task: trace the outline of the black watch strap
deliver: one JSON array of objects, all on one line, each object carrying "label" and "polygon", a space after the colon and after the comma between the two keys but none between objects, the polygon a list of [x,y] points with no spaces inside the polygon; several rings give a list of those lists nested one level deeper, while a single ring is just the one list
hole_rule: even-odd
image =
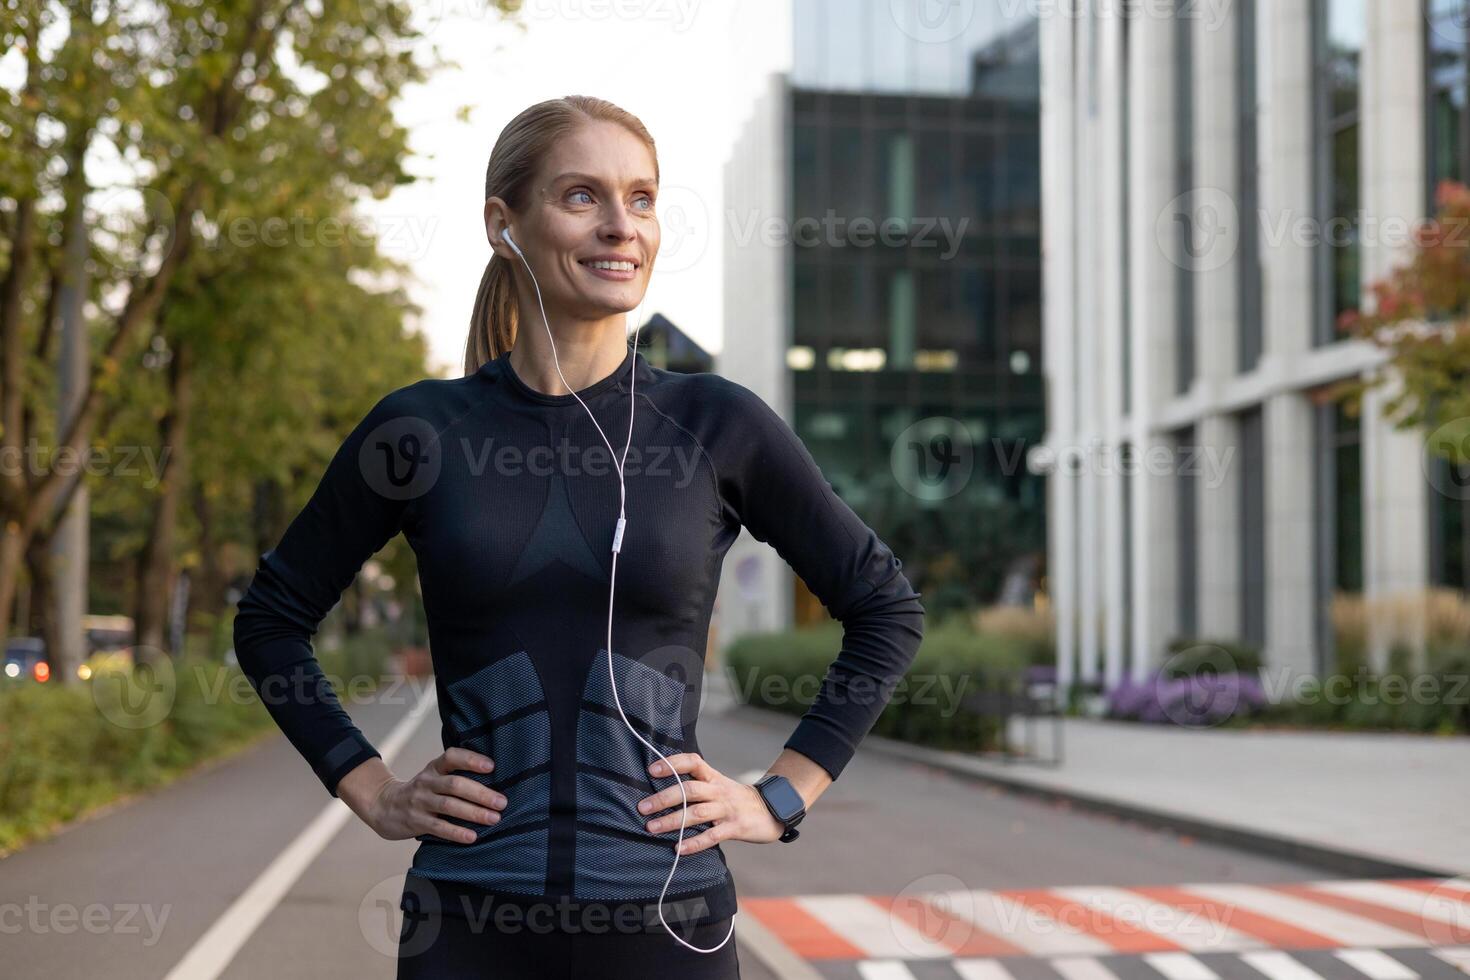
[{"label": "black watch strap", "polygon": [[785,828],[779,840],[783,842],[793,842],[800,835],[796,828],[805,816],[805,807],[801,797],[786,778],[778,774],[768,774],[756,782],[756,787],[771,814]]}]

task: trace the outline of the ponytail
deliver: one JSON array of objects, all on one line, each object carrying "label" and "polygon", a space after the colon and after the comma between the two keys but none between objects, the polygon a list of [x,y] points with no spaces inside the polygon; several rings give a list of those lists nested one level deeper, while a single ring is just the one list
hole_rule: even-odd
[{"label": "ponytail", "polygon": [[480,282],[472,312],[465,353],[464,369],[466,375],[474,373],[479,367],[513,348],[517,331],[518,310],[514,298],[513,282],[505,261],[493,253]]}]

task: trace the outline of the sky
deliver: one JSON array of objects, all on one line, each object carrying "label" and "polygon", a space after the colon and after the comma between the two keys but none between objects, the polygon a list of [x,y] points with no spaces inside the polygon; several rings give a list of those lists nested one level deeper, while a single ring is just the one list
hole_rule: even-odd
[{"label": "sky", "polygon": [[[426,0],[418,5],[419,27],[455,67],[442,68],[425,84],[410,88],[396,114],[410,133],[410,172],[421,178],[381,201],[365,200],[360,208],[384,238],[382,250],[412,266],[411,298],[425,310],[419,327],[430,341],[431,374],[459,375],[474,296],[490,253],[482,218],[485,166],[496,137],[511,117],[535,102],[572,93],[606,98],[638,116],[656,139],[661,175],[659,207],[665,253],[673,236],[681,236],[677,262],[656,264],[638,321],[661,312],[712,353],[722,347],[722,167],[762,76],[788,68],[790,56],[789,0],[526,0],[519,18],[524,31],[484,12],[480,0]],[[460,105],[472,107],[468,123],[455,119]]]}]

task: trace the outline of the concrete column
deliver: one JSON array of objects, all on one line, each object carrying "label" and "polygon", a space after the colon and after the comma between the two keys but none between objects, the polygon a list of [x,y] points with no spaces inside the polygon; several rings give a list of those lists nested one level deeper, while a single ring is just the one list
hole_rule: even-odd
[{"label": "concrete column", "polygon": [[1125,476],[1118,468],[1121,446],[1125,438],[1122,415],[1124,370],[1122,354],[1124,263],[1120,243],[1125,220],[1121,188],[1124,151],[1121,85],[1125,76],[1121,62],[1123,22],[1116,5],[1101,13],[1098,109],[1097,170],[1099,182],[1094,209],[1097,239],[1092,263],[1099,271],[1100,350],[1093,361],[1100,367],[1095,416],[1099,421],[1106,456],[1100,473],[1100,490],[1103,683],[1110,690],[1123,680],[1125,664],[1125,593],[1123,487]]},{"label": "concrete column", "polygon": [[[1076,303],[1075,222],[1071,213],[1077,197],[1075,179],[1073,47],[1077,28],[1075,17],[1044,17],[1040,21],[1042,179],[1043,183],[1042,246],[1045,264],[1044,289],[1044,368],[1047,378],[1047,443],[1066,460],[1076,443],[1074,390],[1076,369],[1075,307]],[[1074,684],[1077,628],[1077,602],[1078,530],[1076,526],[1076,475],[1064,464],[1053,469],[1048,479],[1049,524],[1047,573],[1056,624],[1058,681],[1063,690]]]},{"label": "concrete column", "polygon": [[[1422,217],[1426,198],[1422,0],[1408,0],[1392,4],[1369,4],[1362,65],[1364,78],[1360,145],[1365,219],[1363,261],[1365,303],[1373,298],[1366,287],[1406,259],[1411,251],[1401,232]],[[1373,608],[1370,658],[1377,667],[1385,667],[1390,646],[1402,641],[1421,654],[1425,622],[1421,598],[1428,586],[1429,487],[1422,470],[1423,432],[1397,429],[1382,411],[1387,391],[1366,399],[1362,416],[1364,564],[1364,591]]]},{"label": "concrete column", "polygon": [[1133,677],[1140,680],[1161,661],[1178,619],[1174,547],[1175,515],[1172,468],[1168,463],[1173,444],[1172,437],[1154,430],[1152,421],[1173,392],[1177,277],[1172,241],[1159,241],[1159,220],[1177,197],[1174,136],[1175,50],[1173,19],[1139,14],[1131,22],[1130,64],[1131,146],[1132,166],[1129,229],[1135,333],[1132,348],[1132,436],[1137,469],[1132,493],[1133,621]]},{"label": "concrete column", "polygon": [[[1239,158],[1239,56],[1237,38],[1239,12],[1235,4],[1227,4],[1212,19],[1195,19],[1194,64],[1195,173],[1198,187],[1193,209],[1198,225],[1205,230],[1232,224],[1212,249],[1201,250],[1196,272],[1195,317],[1197,322],[1195,392],[1213,402],[1221,385],[1236,373],[1240,310],[1238,241],[1242,222],[1254,222],[1255,216],[1238,212],[1241,193]],[[1195,433],[1199,445],[1198,520],[1200,537],[1198,550],[1199,630],[1202,638],[1236,640],[1241,632],[1241,557],[1239,440],[1237,421],[1231,415],[1209,415],[1202,419]]]},{"label": "concrete column", "polygon": [[1103,93],[1094,90],[1093,80],[1099,78],[1097,39],[1104,16],[1094,9],[1080,18],[1080,31],[1075,35],[1077,75],[1074,79],[1076,140],[1073,157],[1079,163],[1074,174],[1077,263],[1075,270],[1077,289],[1073,324],[1076,359],[1076,433],[1086,461],[1078,477],[1078,541],[1077,570],[1080,680],[1090,685],[1100,680],[1099,635],[1101,608],[1100,460],[1097,448],[1101,439],[1098,359],[1100,348],[1102,275],[1098,265],[1102,245],[1099,197],[1106,191],[1100,179],[1101,131],[1099,116]]},{"label": "concrete column", "polygon": [[[1311,407],[1306,395],[1290,392],[1269,396],[1263,410],[1264,432],[1266,572],[1266,662],[1271,668],[1315,672],[1314,612],[1316,608],[1313,487],[1314,445]],[[1314,168],[1313,29],[1311,0],[1274,0],[1260,7],[1263,35],[1270,39],[1263,60],[1262,201],[1268,222],[1313,218]],[[1286,234],[1277,241],[1263,235],[1262,250],[1270,274],[1265,284],[1263,374],[1289,374],[1291,363],[1311,348],[1316,253],[1309,243]]]}]

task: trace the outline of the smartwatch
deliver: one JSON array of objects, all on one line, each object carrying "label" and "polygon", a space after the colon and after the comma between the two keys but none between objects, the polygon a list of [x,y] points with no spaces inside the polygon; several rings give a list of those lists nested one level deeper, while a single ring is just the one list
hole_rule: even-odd
[{"label": "smartwatch", "polygon": [[799,835],[796,827],[806,815],[804,800],[786,777],[778,774],[768,774],[754,784],[772,815],[785,829],[779,840],[783,842],[793,842]]}]

